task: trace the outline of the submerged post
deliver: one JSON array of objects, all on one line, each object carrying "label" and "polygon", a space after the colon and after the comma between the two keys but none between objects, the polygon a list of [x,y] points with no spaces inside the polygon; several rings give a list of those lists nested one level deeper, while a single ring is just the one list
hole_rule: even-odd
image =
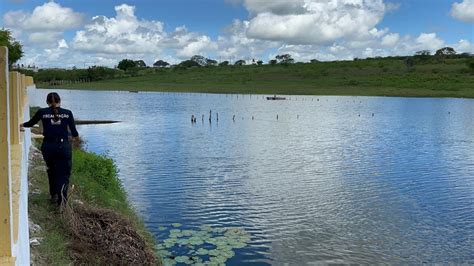
[{"label": "submerged post", "polygon": [[5,47],[0,47],[0,257],[12,257],[12,244],[13,242],[12,231],[11,192],[11,177],[10,141],[9,102],[9,85],[8,81],[9,77],[8,70],[8,49]]}]

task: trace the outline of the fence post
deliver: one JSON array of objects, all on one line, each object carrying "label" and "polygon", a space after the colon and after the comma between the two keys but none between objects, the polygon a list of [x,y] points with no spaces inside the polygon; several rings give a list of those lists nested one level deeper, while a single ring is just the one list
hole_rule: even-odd
[{"label": "fence post", "polygon": [[20,114],[22,115],[21,117],[23,118],[26,111],[30,111],[28,110],[27,109],[27,105],[26,107],[27,101],[27,91],[26,76],[25,74],[21,74],[21,89],[23,92],[23,97],[21,103],[21,104],[23,108],[23,112]]},{"label": "fence post", "polygon": [[12,246],[13,240],[12,236],[11,187],[10,144],[9,99],[9,86],[8,81],[9,77],[8,70],[8,49],[5,47],[0,47],[0,257],[12,257]]},{"label": "fence post", "polygon": [[10,122],[11,144],[14,145],[20,143],[20,133],[19,129],[20,119],[20,100],[19,73],[17,72],[10,72],[9,85],[10,89],[9,93],[10,105],[10,118],[11,118]]}]

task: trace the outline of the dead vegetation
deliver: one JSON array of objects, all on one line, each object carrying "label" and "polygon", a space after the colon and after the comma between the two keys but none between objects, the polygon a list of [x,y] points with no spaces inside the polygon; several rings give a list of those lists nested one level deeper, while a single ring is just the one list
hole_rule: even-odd
[{"label": "dead vegetation", "polygon": [[73,204],[69,203],[63,206],[62,216],[69,230],[73,237],[71,248],[73,260],[82,264],[96,263],[112,265],[157,265],[157,260],[144,239],[136,230],[127,218],[113,211],[88,207],[83,204]]}]

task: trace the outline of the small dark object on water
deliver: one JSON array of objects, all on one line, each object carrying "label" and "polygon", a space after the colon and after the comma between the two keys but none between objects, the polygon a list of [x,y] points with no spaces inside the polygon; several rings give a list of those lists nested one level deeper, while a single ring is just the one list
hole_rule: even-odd
[{"label": "small dark object on water", "polygon": [[297,115],[297,119],[299,119],[299,115]]},{"label": "small dark object on water", "polygon": [[129,91],[129,93],[139,93],[139,91]]},{"label": "small dark object on water", "polygon": [[374,115],[374,113],[372,113],[372,118]]},{"label": "small dark object on water", "polygon": [[75,123],[77,125],[81,125],[98,124],[107,124],[118,123],[121,121],[107,120],[76,120]]},{"label": "small dark object on water", "polygon": [[279,118],[277,113],[276,119],[278,120]]},{"label": "small dark object on water", "polygon": [[275,95],[272,97],[266,97],[267,100],[284,100],[287,98],[283,97],[278,97]]},{"label": "small dark object on water", "polygon": [[235,123],[235,115],[233,115],[233,118],[232,118]]},{"label": "small dark object on water", "polygon": [[252,120],[254,120],[254,116],[252,116]]}]

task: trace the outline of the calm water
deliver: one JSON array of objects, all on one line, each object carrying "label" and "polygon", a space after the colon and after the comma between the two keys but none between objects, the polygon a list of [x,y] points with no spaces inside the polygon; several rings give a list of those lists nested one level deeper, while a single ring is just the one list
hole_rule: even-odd
[{"label": "calm water", "polygon": [[[220,227],[241,227],[251,234],[251,241],[247,247],[235,250],[236,255],[226,262],[230,265],[260,264],[295,265],[336,262],[349,263],[474,263],[474,101],[463,99],[431,99],[367,97],[319,97],[293,96],[287,101],[265,101],[261,96],[149,93],[60,91],[64,107],[72,109],[78,119],[110,119],[124,122],[112,125],[79,126],[79,131],[87,141],[89,150],[101,153],[106,152],[116,161],[122,179],[131,199],[150,230],[161,240],[167,237],[167,231],[160,231],[161,226],[169,227],[171,223],[182,223],[182,229],[192,229],[204,224]],[[47,90],[30,91],[32,104],[43,105]],[[196,125],[189,123],[192,114],[199,116]],[[210,108],[213,112],[212,125],[207,121]],[[215,121],[215,112],[219,112],[219,123]],[[206,114],[202,123],[201,114]]]}]

